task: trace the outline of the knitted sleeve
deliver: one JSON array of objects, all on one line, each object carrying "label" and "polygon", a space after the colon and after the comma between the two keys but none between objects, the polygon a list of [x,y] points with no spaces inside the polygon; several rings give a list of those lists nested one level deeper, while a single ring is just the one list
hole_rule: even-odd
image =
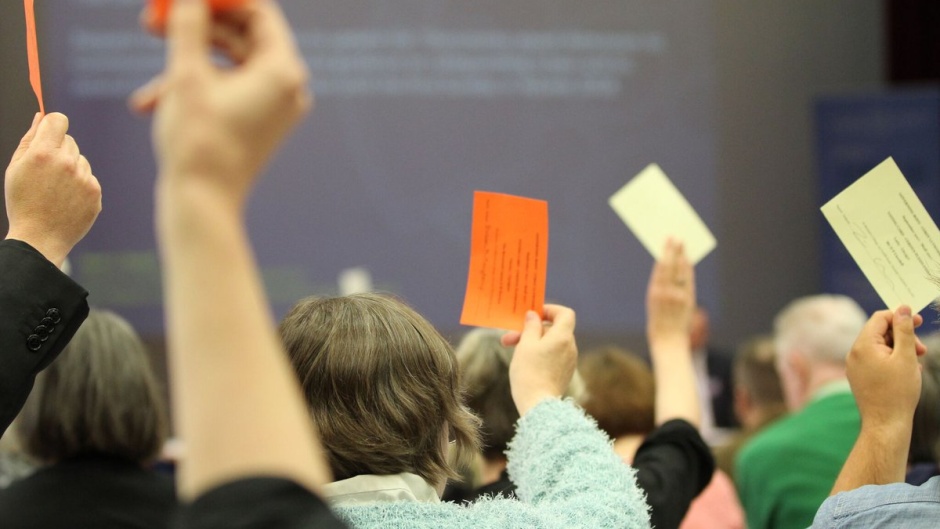
[{"label": "knitted sleeve", "polygon": [[637,487],[635,471],[624,463],[612,450],[609,439],[584,412],[569,401],[549,399],[540,403],[519,420],[515,437],[508,447],[509,474],[518,487],[517,495],[524,501],[531,504],[564,527],[602,527],[649,528],[648,508],[641,490]]}]

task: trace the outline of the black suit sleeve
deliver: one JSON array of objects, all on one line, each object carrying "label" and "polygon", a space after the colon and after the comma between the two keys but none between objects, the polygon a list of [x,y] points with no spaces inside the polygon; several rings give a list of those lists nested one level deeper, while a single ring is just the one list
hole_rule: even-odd
[{"label": "black suit sleeve", "polygon": [[190,504],[179,509],[172,528],[177,529],[343,529],[347,527],[335,517],[319,497],[292,481],[276,478],[249,478],[228,483],[207,492]]},{"label": "black suit sleeve", "polygon": [[87,291],[59,270],[40,253],[24,242],[13,240],[0,241],[0,436],[4,432],[23,406],[32,387],[36,375],[53,361],[65,347],[88,314]]},{"label": "black suit sleeve", "polygon": [[710,450],[696,429],[688,422],[681,420],[673,420],[665,423],[648,436],[638,450],[632,466],[636,467],[638,485],[647,495],[647,501],[651,508],[651,526],[657,529],[678,529],[691,503],[709,483],[714,472],[714,459]]}]

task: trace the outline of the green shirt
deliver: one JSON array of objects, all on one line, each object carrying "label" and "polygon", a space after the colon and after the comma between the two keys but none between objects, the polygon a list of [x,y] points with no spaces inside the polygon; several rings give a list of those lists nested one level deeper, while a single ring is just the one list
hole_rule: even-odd
[{"label": "green shirt", "polygon": [[745,509],[749,529],[804,529],[812,524],[816,511],[827,497],[859,433],[860,419],[854,399],[846,382],[841,382],[824,387],[802,410],[776,422],[755,436],[740,451],[735,464],[735,477],[741,501]]}]

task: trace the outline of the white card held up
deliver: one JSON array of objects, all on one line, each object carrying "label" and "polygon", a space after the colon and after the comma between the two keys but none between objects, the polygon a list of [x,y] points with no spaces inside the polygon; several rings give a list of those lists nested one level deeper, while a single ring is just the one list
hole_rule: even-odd
[{"label": "white card held up", "polygon": [[914,312],[919,312],[940,294],[940,289],[934,279],[940,275],[940,231],[892,158],[888,158],[823,206],[821,210],[849,252],[889,309],[895,310],[901,304],[909,305]]},{"label": "white card held up", "polygon": [[696,264],[716,247],[716,239],[693,208],[657,164],[651,164],[609,198],[609,204],[649,252],[658,260],[668,238],[671,237],[684,243],[686,255],[692,264]]}]

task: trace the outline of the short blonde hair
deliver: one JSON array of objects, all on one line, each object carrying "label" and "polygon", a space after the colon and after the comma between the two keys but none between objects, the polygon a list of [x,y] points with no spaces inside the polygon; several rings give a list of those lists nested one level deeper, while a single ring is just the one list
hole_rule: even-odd
[{"label": "short blonde hair", "polygon": [[291,309],[279,327],[292,364],[298,376],[312,416],[327,451],[335,479],[340,480],[363,474],[415,473],[434,485],[458,474],[448,461],[442,438],[445,426],[450,428],[457,452],[456,463],[465,464],[479,448],[478,419],[465,407],[459,384],[458,366],[452,347],[424,318],[402,302],[388,295],[359,294],[345,297],[303,299]]},{"label": "short blonde hair", "polygon": [[86,453],[102,453],[144,463],[156,458],[167,436],[168,424],[163,398],[143,343],[130,325],[114,313],[93,309],[57,360],[37,376],[35,385],[18,419],[17,431],[24,449],[29,455],[43,462],[55,462]]}]

